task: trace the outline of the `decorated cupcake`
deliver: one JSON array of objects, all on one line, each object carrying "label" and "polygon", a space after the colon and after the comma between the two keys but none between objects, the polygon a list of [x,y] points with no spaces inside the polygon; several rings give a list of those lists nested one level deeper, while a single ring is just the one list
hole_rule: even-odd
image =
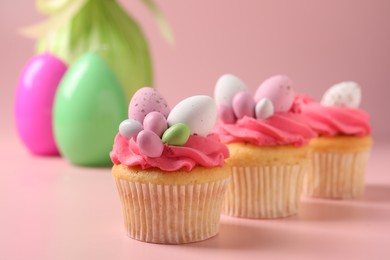
[{"label": "decorated cupcake", "polygon": [[228,148],[216,138],[208,135],[215,123],[217,116],[216,104],[212,98],[207,96],[192,96],[180,102],[171,110],[158,92],[151,88],[141,88],[133,97],[129,106],[129,118],[121,123],[110,155],[114,164],[112,172],[120,197],[126,230],[128,235],[132,238],[146,242],[170,244],[186,243],[204,240],[218,234],[221,208],[226,189],[230,176],[229,169],[224,165],[224,161],[229,155]]},{"label": "decorated cupcake", "polygon": [[309,143],[312,150],[312,159],[311,168],[305,180],[304,193],[309,196],[328,198],[355,198],[361,195],[364,191],[364,176],[369,154],[372,144],[371,129],[369,123],[369,115],[358,108],[361,101],[361,91],[359,86],[354,82],[342,82],[331,87],[323,96],[321,103],[315,101],[309,97],[301,96],[297,96],[294,103],[294,111],[305,115],[309,120],[310,126],[318,133],[319,137],[314,139]]},{"label": "decorated cupcake", "polygon": [[215,90],[215,99],[217,104],[220,121],[214,129],[219,136],[221,141],[228,145],[231,157],[226,161],[232,171],[232,181],[228,188],[223,211],[229,215],[248,218],[275,218],[284,217],[296,214],[299,208],[304,176],[308,165],[309,149],[307,143],[316,135],[308,125],[304,116],[290,112],[294,98],[294,93],[291,80],[286,76],[273,76],[260,85],[253,98],[243,82],[233,75],[224,75],[217,82]]}]

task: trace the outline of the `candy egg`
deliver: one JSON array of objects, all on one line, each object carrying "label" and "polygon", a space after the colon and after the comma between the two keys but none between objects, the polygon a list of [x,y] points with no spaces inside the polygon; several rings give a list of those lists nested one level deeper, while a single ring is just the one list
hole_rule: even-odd
[{"label": "candy egg", "polygon": [[195,134],[203,136],[207,136],[214,126],[217,118],[217,112],[216,105],[214,101],[211,97],[207,96],[193,96],[179,102],[172,110],[169,115],[167,119],[168,125],[171,126],[178,123],[185,123],[191,130],[190,134]]},{"label": "candy egg", "polygon": [[255,94],[255,101],[258,102],[262,99],[265,98],[269,99],[272,103],[274,107],[274,112],[286,112],[290,110],[292,106],[294,98],[293,84],[291,80],[287,76],[283,75],[278,75],[270,78],[266,80],[260,85]]},{"label": "candy egg", "polygon": [[170,110],[165,99],[154,89],[149,87],[145,87],[140,89],[135,93],[130,102],[129,106],[128,115],[130,119],[134,119],[138,121],[142,124],[145,116],[151,112],[156,111],[162,113],[166,118]]},{"label": "candy egg", "polygon": [[154,133],[154,132],[147,130],[142,130],[137,136],[137,142],[140,152],[145,155],[149,157],[155,158],[160,157],[163,151],[164,147],[164,146],[159,136]]},{"label": "candy egg", "polygon": [[247,90],[247,87],[243,81],[237,77],[233,75],[229,74],[224,74],[226,75],[221,76],[218,80],[215,87],[214,94],[215,101],[217,105],[222,105],[230,107],[232,106],[232,100],[236,93]]},{"label": "candy egg", "polygon": [[218,116],[222,122],[227,124],[231,124],[235,123],[236,119],[237,119],[235,115],[232,107],[223,105],[219,105],[218,108]]},{"label": "candy egg", "polygon": [[168,128],[164,133],[162,137],[162,139],[163,143],[167,143],[169,145],[175,145],[179,146],[180,145],[184,145],[187,141],[190,135],[190,129],[186,124],[182,123],[177,123]]},{"label": "candy egg", "polygon": [[122,121],[120,125],[119,126],[119,133],[124,137],[128,139],[137,136],[138,133],[143,130],[143,128],[141,124],[136,120],[132,119],[129,119]]},{"label": "candy egg", "polygon": [[144,119],[143,124],[145,130],[149,130],[152,131],[161,137],[164,132],[167,128],[167,121],[165,117],[162,113],[155,111],[153,112],[148,113]]},{"label": "candy egg", "polygon": [[233,109],[235,116],[239,119],[245,117],[243,116],[254,117],[255,109],[255,102],[250,93],[246,91],[241,91],[236,94],[233,99],[232,103]]},{"label": "candy egg", "polygon": [[361,89],[359,85],[355,82],[349,81],[351,82],[343,82],[336,84],[330,88],[325,92],[321,101],[321,104],[325,106],[336,106],[356,108],[359,107],[361,100]]},{"label": "candy egg", "polygon": [[53,131],[52,112],[55,94],[59,84],[68,67],[60,60],[49,53],[34,56],[25,66],[19,78],[16,95],[15,106],[15,119],[16,125],[19,135],[23,142],[32,153],[39,155],[60,155],[56,145]]},{"label": "candy egg", "polygon": [[259,119],[265,119],[273,115],[274,113],[274,108],[272,103],[269,99],[265,98],[263,98],[257,103],[255,108],[256,118]]}]

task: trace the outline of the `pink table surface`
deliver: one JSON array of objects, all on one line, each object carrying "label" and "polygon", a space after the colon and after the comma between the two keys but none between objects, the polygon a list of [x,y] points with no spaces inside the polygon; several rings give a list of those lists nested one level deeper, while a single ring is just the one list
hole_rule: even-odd
[{"label": "pink table surface", "polygon": [[73,166],[59,157],[47,158],[34,157],[27,152],[18,141],[0,136],[1,144],[0,157],[2,162],[0,168],[0,203],[1,207],[0,222],[0,259],[187,259],[339,259],[390,259],[390,169],[390,143],[376,142],[368,168],[366,191],[365,196],[359,200],[349,201],[325,200],[304,198],[299,215],[289,218],[274,220],[255,220],[239,219],[222,216],[220,232],[218,236],[203,242],[177,246],[149,244],[136,241],[127,237],[124,231],[119,201],[109,169],[83,168]]}]

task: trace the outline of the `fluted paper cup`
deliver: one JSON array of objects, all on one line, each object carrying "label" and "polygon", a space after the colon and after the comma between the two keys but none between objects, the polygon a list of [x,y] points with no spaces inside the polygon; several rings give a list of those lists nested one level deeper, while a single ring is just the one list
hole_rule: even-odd
[{"label": "fluted paper cup", "polygon": [[308,196],[324,198],[343,199],[350,199],[359,197],[364,193],[365,181],[365,174],[373,139],[369,136],[364,137],[346,136],[337,136],[335,137],[319,137],[314,139],[310,142],[311,154],[311,160],[310,167],[304,181],[304,194]]},{"label": "fluted paper cup", "polygon": [[246,218],[276,218],[285,217],[296,214],[299,209],[301,196],[303,188],[303,180],[307,170],[308,162],[308,147],[302,147],[298,148],[290,146],[275,147],[259,147],[244,143],[228,144],[231,154],[231,159],[228,159],[228,163],[231,167],[232,175],[232,179],[227,191],[223,209],[223,213],[232,216]]},{"label": "fluted paper cup", "polygon": [[[170,183],[166,184],[149,183],[133,181],[125,178],[114,176],[121,203],[125,226],[128,236],[137,240],[153,243],[174,244],[188,243],[207,239],[216,235],[219,230],[221,208],[229,179],[229,174],[224,173],[225,177],[202,183],[193,182],[189,183],[174,184]],[[168,179],[170,173],[165,173]],[[210,175],[214,175],[210,168]],[[226,168],[222,170],[226,173]],[[183,182],[183,179],[177,182]]]}]

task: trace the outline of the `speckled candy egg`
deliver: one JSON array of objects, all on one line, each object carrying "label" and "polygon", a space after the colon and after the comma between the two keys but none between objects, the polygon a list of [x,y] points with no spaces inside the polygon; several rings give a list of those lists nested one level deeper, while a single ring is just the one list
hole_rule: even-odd
[{"label": "speckled candy egg", "polygon": [[217,118],[217,112],[216,105],[214,101],[211,97],[207,96],[193,96],[179,102],[172,110],[169,115],[167,119],[168,125],[171,126],[178,123],[185,123],[191,130],[190,134],[195,134],[203,136],[207,136],[214,126]]},{"label": "speckled candy egg", "polygon": [[361,90],[359,85],[354,82],[351,81],[347,82],[343,82],[336,84],[330,88],[325,92],[321,101],[321,104],[325,106],[338,106],[345,107],[358,108],[360,104],[361,100]]},{"label": "speckled candy egg", "polygon": [[289,111],[293,103],[294,97],[294,91],[292,86],[293,84],[291,80],[287,76],[283,75],[276,75],[266,80],[260,85],[255,94],[255,101],[258,102],[262,99],[266,98],[271,101],[274,107],[274,112],[285,112]]},{"label": "speckled candy egg", "polygon": [[128,115],[130,119],[134,119],[138,121],[142,124],[146,115],[154,111],[160,112],[162,114],[166,117],[168,116],[170,110],[165,99],[154,89],[149,87],[145,87],[140,89],[135,93],[130,102],[129,106]]}]

